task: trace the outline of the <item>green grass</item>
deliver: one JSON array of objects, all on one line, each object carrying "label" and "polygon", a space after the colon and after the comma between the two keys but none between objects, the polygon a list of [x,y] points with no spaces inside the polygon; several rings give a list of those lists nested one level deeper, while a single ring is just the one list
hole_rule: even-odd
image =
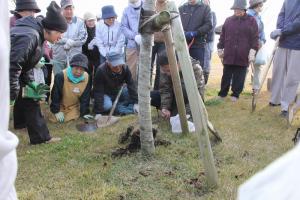
[{"label": "green grass", "polygon": [[[102,129],[98,129],[96,133],[90,134],[84,134],[77,131],[74,126],[79,122],[71,122],[63,125],[48,123],[52,135],[62,137],[62,142],[55,144],[47,144],[32,146],[28,145],[28,137],[26,132],[13,130],[21,140],[18,149],[19,168],[16,183],[19,200],[51,200],[88,199],[111,200],[127,199],[131,200],[190,199],[228,200],[236,198],[237,189],[240,184],[288,150],[293,146],[291,139],[300,121],[297,117],[292,127],[287,128],[285,120],[279,117],[280,108],[272,108],[268,106],[268,94],[264,92],[258,103],[256,113],[250,113],[251,103],[250,88],[246,88],[237,103],[232,103],[229,97],[221,102],[213,99],[217,92],[219,84],[214,83],[208,86],[206,103],[210,120],[223,138],[223,143],[212,146],[220,182],[219,188],[212,190],[207,188],[202,162],[199,158],[199,148],[197,144],[197,138],[193,133],[185,137],[173,135],[167,122],[158,120],[159,138],[169,140],[172,144],[166,147],[162,146],[157,147],[155,154],[151,159],[144,159],[140,152],[119,158],[112,158],[111,154],[113,150],[122,146],[118,144],[118,135],[126,129],[128,125],[137,123],[137,116],[131,116],[124,117],[116,125]],[[199,178],[199,183],[196,188],[189,180]],[[157,114],[153,111],[153,118],[157,118]]]}]

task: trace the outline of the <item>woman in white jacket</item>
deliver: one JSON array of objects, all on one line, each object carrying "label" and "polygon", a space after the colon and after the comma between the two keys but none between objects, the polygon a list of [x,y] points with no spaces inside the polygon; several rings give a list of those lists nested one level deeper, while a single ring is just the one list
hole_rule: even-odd
[{"label": "woman in white jacket", "polygon": [[100,52],[100,66],[106,60],[105,58],[108,52],[115,52],[119,54],[123,54],[124,52],[125,41],[125,37],[121,31],[120,26],[121,25],[117,20],[116,22],[117,15],[112,5],[110,5],[102,7],[102,20],[99,21],[96,26],[96,39],[98,48]]}]

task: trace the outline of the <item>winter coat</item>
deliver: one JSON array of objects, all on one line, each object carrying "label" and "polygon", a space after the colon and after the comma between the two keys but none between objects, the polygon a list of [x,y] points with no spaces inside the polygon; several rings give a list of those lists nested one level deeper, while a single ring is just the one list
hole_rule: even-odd
[{"label": "winter coat", "polygon": [[10,36],[11,41],[10,62],[10,96],[11,100],[15,100],[19,93],[20,87],[25,86],[29,82],[34,80],[33,70],[32,70],[42,57],[43,53],[43,41],[44,43],[43,26],[39,20],[31,16],[20,19],[16,21],[16,26],[11,29]]},{"label": "winter coat", "polygon": [[[193,31],[197,31],[197,35],[193,44],[190,48],[194,48],[203,47],[206,41],[207,35],[212,29],[211,13],[210,8],[210,7],[202,3],[198,3],[195,5],[191,5],[188,3],[183,4],[179,9],[180,15],[182,22],[183,28],[185,32]],[[186,41],[189,42],[191,41]]]},{"label": "winter coat", "polygon": [[[170,75],[166,73],[161,70],[160,77],[160,84],[159,89],[161,97],[161,108],[164,109],[171,111],[172,115],[172,116],[177,114],[177,108],[175,96],[173,89],[172,78],[171,80],[171,75]],[[205,83],[202,69],[200,65],[199,61],[195,60],[196,59],[191,58],[192,65],[197,85],[198,91],[204,101],[204,95]],[[191,114],[189,104],[188,98],[185,86],[182,75],[181,71],[180,74],[180,78],[184,99],[184,101],[186,105],[186,109],[188,114]]]},{"label": "winter coat", "polygon": [[[63,91],[64,91],[64,88],[65,80],[69,81],[70,85],[74,85],[74,89],[75,88],[77,84],[75,84],[68,80],[67,76],[66,74],[66,70],[64,70],[59,73],[55,75],[55,77],[53,87],[51,91],[51,100],[50,109],[53,114],[60,112],[60,111],[65,108],[62,108],[62,101],[67,102],[66,96]],[[85,80],[82,82],[78,83],[78,85],[80,84],[84,84],[85,88],[82,93],[78,100],[78,101],[80,105],[80,115],[81,117],[89,113],[89,109],[90,95],[91,89],[90,84],[91,86],[91,80],[87,74],[88,73],[84,72]],[[70,107],[73,106],[72,104]],[[72,92],[74,91],[69,91]]]},{"label": "winter coat", "polygon": [[280,47],[290,49],[296,50],[300,50],[300,5],[299,0],[285,0],[278,16],[277,23],[277,28],[282,30],[282,34],[279,45]]},{"label": "winter coat", "polygon": [[215,29],[217,24],[217,20],[215,12],[211,11],[212,28],[212,30],[208,33],[207,38],[207,40],[208,44],[209,42],[213,42],[215,38]]},{"label": "winter coat", "polygon": [[94,112],[97,114],[102,113],[103,111],[104,94],[108,95],[109,96],[116,96],[122,85],[126,82],[130,98],[130,103],[135,104],[138,102],[138,98],[137,91],[136,87],[133,81],[131,73],[128,67],[129,66],[124,65],[121,74],[116,74],[112,73],[112,72],[106,62],[99,66],[97,70],[94,80]]},{"label": "winter coat", "polygon": [[111,26],[106,25],[103,20],[101,20],[97,23],[96,28],[96,35],[97,45],[99,49],[100,53],[105,58],[108,52],[124,53],[125,39],[125,37],[121,30],[119,22],[115,21],[113,25]]},{"label": "winter coat", "polygon": [[10,17],[10,28],[15,27],[16,23],[17,20],[22,18],[23,17],[19,14],[15,12],[13,16]]},{"label": "winter coat", "polygon": [[218,46],[217,44],[218,49],[224,49],[224,53],[223,64],[232,65],[243,66],[247,67],[249,63],[248,57],[250,49],[258,50],[258,28],[255,18],[245,15],[241,17],[232,16],[226,19],[222,27],[222,32],[219,41]]},{"label": "winter coat", "polygon": [[126,48],[132,49],[136,49],[137,47],[137,45],[135,41],[135,36],[139,34],[138,32],[139,20],[141,7],[137,8],[133,8],[130,4],[129,6],[125,8],[123,14],[121,22],[121,30],[127,40],[127,43]]},{"label": "winter coat", "polygon": [[[92,61],[92,63],[99,63],[99,51],[97,46],[95,42],[95,44],[93,49],[91,50],[88,49],[88,45],[94,38],[95,40],[95,35],[96,27],[92,28],[86,27],[88,36],[86,41],[84,45],[82,47],[82,53],[86,55],[87,56],[89,61]],[[96,67],[98,67],[97,65]]]},{"label": "winter coat", "polygon": [[259,40],[260,46],[264,44],[266,41],[264,29],[264,24],[262,20],[260,15],[253,9],[248,9],[247,12],[248,15],[254,17],[256,21],[258,26]]},{"label": "winter coat", "polygon": [[58,61],[65,62],[66,62],[67,58],[66,60],[67,55],[65,49],[64,51],[64,46],[67,40],[67,39],[71,39],[75,41],[75,42],[74,46],[68,51],[69,60],[70,59],[75,55],[79,53],[82,53],[82,45],[86,42],[87,38],[87,33],[84,22],[83,20],[77,17],[73,17],[71,23],[68,23],[68,28],[66,32],[63,35],[62,39],[56,43],[52,46],[53,54],[53,59]]}]

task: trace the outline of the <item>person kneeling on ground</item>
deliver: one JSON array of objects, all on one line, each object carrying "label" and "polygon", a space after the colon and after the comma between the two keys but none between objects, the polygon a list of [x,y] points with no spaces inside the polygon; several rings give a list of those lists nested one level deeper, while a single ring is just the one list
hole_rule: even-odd
[{"label": "person kneeling on ground", "polygon": [[80,116],[86,119],[93,118],[89,113],[90,89],[90,79],[87,72],[88,68],[88,60],[86,56],[82,54],[75,54],[72,58],[68,67],[59,73],[55,77],[54,84],[51,93],[51,101],[50,110],[54,115],[56,119],[50,118],[51,122],[52,121],[60,122],[61,123],[76,119],[78,119]]},{"label": "person kneeling on ground", "polygon": [[136,87],[133,81],[131,73],[127,65],[125,65],[124,56],[125,55],[113,52],[112,52],[107,54],[106,58],[106,62],[100,65],[97,70],[94,81],[94,99],[95,97],[94,106],[95,118],[96,120],[100,117],[102,113],[107,113],[112,107],[113,101],[115,100],[118,93],[123,84],[126,83],[128,86],[124,87],[115,111],[118,114],[123,115],[130,114],[138,112],[138,97]]},{"label": "person kneeling on ground", "polygon": [[[159,91],[155,91],[155,90],[151,92],[151,105],[161,109],[161,114],[163,118],[167,119],[171,117],[171,116],[175,116],[178,112],[176,102],[170,71],[170,67],[166,51],[162,51],[158,56],[158,62],[161,67],[161,74],[159,87]],[[191,57],[191,60],[195,78],[196,80],[198,90],[201,97],[203,101],[204,99],[205,82],[202,69],[200,65],[200,62],[196,60]],[[180,72],[180,78],[184,99],[187,114],[191,114],[187,93],[185,87],[185,85],[180,68],[182,68],[178,65]]]}]

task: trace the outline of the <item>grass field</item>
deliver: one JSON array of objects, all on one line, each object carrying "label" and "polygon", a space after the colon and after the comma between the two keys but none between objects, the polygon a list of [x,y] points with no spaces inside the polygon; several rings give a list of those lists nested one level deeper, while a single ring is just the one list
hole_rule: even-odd
[{"label": "grass field", "polygon": [[212,147],[220,181],[219,188],[212,190],[206,187],[204,172],[195,135],[191,134],[186,137],[174,135],[170,132],[169,124],[165,121],[157,120],[157,113],[153,112],[153,121],[157,121],[158,129],[158,138],[170,141],[172,145],[166,146],[158,146],[154,157],[145,160],[139,152],[119,158],[111,158],[112,151],[119,147],[118,140],[120,133],[125,131],[129,124],[137,124],[137,116],[131,116],[123,117],[121,121],[111,127],[103,129],[98,129],[96,133],[90,134],[84,134],[77,131],[75,125],[79,122],[71,122],[64,125],[48,123],[52,136],[62,136],[62,142],[55,144],[47,144],[32,146],[28,145],[28,137],[26,131],[14,131],[20,139],[18,150],[19,169],[16,183],[19,199],[24,200],[71,200],[76,199],[101,200],[159,200],[194,199],[227,200],[236,199],[237,189],[240,184],[267,165],[272,161],[293,147],[291,139],[299,122],[299,117],[295,120],[292,126],[288,128],[284,119],[279,117],[280,108],[272,108],[268,106],[269,93],[264,91],[258,103],[256,112],[251,114],[251,90],[248,80],[244,92],[236,103],[231,102],[229,97],[223,102],[215,101],[221,78],[222,67],[215,58],[213,67],[206,93],[206,103],[210,120],[219,131],[223,139],[223,143],[217,144],[212,143]]}]

